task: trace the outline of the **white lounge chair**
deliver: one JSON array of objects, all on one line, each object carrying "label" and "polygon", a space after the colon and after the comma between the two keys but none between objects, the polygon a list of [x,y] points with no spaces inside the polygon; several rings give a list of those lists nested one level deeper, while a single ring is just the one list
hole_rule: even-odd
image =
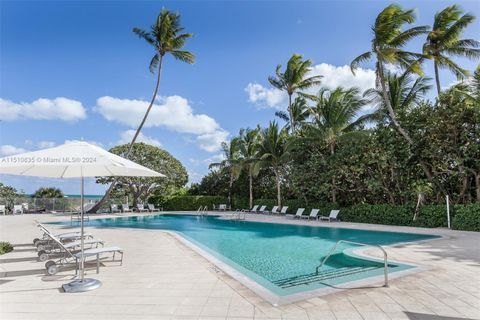
[{"label": "white lounge chair", "polygon": [[297,218],[301,219],[302,216],[305,209],[306,208],[298,208],[296,214],[294,215],[293,216],[294,219]]},{"label": "white lounge chair", "polygon": [[303,216],[300,218],[305,219],[309,219],[307,220],[313,219],[317,219],[318,213],[319,213],[319,209],[312,209],[309,215]]},{"label": "white lounge chair", "polygon": [[266,211],[266,207],[268,207],[266,205],[262,205],[258,211],[255,212],[258,213],[264,213],[262,212]]},{"label": "white lounge chair", "polygon": [[132,211],[129,206],[128,204],[122,204],[122,212],[130,212]]},{"label": "white lounge chair", "polygon": [[287,214],[288,206],[283,206],[280,212],[278,213],[281,214],[285,215]]},{"label": "white lounge chair", "polygon": [[154,204],[147,204],[148,211],[153,212],[158,212],[161,211],[157,208],[155,208]]},{"label": "white lounge chair", "polygon": [[0,205],[0,213],[4,215],[6,214],[6,206],[4,205]]},{"label": "white lounge chair", "polygon": [[255,205],[250,209],[244,209],[238,210],[237,208],[237,211],[246,212],[256,212],[258,208],[259,205]]},{"label": "white lounge chair", "polygon": [[339,215],[340,210],[331,210],[329,216],[322,216],[318,218],[322,221],[330,221],[328,222],[335,221],[340,221],[337,219],[338,213]]},{"label": "white lounge chair", "polygon": [[278,206],[273,206],[272,210],[271,211],[267,210],[266,210],[261,213],[271,214],[269,213],[274,214],[278,213]]},{"label": "white lounge chair", "polygon": [[143,204],[137,204],[136,208],[138,212],[148,212],[148,209],[145,208]]},{"label": "white lounge chair", "polygon": [[110,208],[111,213],[117,213],[121,212],[120,209],[119,209],[117,204],[112,204],[111,203]]},{"label": "white lounge chair", "polygon": [[14,214],[23,214],[24,210],[23,212],[23,206],[21,205],[14,205],[12,212]]}]

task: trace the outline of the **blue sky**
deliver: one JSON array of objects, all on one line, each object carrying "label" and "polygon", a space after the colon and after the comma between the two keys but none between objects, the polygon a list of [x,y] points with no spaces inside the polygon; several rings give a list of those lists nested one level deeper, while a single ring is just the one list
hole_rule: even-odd
[{"label": "blue sky", "polygon": [[[377,13],[391,2],[383,1],[250,1],[246,2],[222,1],[187,1],[183,2],[153,1],[1,1],[0,8],[0,156],[80,139],[97,143],[107,149],[129,138],[129,131],[134,129],[146,101],[151,97],[156,76],[149,72],[148,65],[153,53],[148,45],[131,32],[132,27],[149,28],[162,7],[180,12],[183,26],[195,35],[185,47],[196,55],[196,63],[190,66],[167,57],[163,72],[157,111],[143,132],[145,140],[161,146],[180,160],[188,170],[192,181],[198,181],[208,170],[208,162],[219,157],[219,142],[238,132],[239,128],[267,124],[277,109],[285,107],[285,97],[268,86],[267,77],[273,74],[277,64],[284,64],[293,53],[299,53],[314,61],[314,71],[325,76],[325,86],[356,85],[363,89],[373,84],[373,64],[367,64],[355,79],[345,66],[357,55],[369,49],[371,37],[371,26]],[[417,25],[431,24],[434,13],[457,2],[465,10],[480,16],[479,1],[397,1],[404,7],[417,9]],[[67,193],[77,193],[78,182],[7,176],[1,176],[0,181],[29,193],[41,186],[54,185],[61,187]],[[478,20],[465,31],[464,37],[479,38],[480,25]],[[90,181],[85,188],[87,193],[101,193],[104,188]],[[442,71],[442,86],[448,86],[456,80],[446,71]],[[473,69],[478,62],[456,59],[464,68]],[[423,38],[409,43],[411,50],[420,50]],[[425,68],[427,75],[432,76],[432,66],[428,63]]]}]

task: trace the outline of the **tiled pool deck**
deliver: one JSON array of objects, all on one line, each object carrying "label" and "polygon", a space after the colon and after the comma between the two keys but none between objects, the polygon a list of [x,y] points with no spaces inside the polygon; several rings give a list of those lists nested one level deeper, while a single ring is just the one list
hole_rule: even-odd
[{"label": "tiled pool deck", "polygon": [[[158,230],[86,228],[88,232],[105,241],[107,245],[118,245],[126,251],[123,266],[106,262],[97,276],[94,268],[87,269],[87,275],[103,282],[102,288],[87,293],[73,294],[62,293],[58,288],[73,278],[74,271],[65,271],[53,276],[45,276],[43,263],[36,261],[36,251],[31,241],[40,235],[38,228],[34,225],[34,218],[44,222],[66,220],[69,216],[43,215],[0,216],[0,241],[9,241],[16,247],[13,252],[0,256],[0,320],[19,319],[137,319],[217,319],[299,319],[339,319],[353,320],[358,319],[480,319],[480,233],[344,223],[338,223],[343,227],[395,231],[428,233],[445,236],[441,240],[399,245],[387,248],[390,259],[419,265],[428,270],[391,280],[389,288],[382,288],[382,284],[340,291],[298,302],[275,307],[238,282],[218,269],[210,262],[170,234]],[[308,224],[328,224],[312,221],[295,221],[281,217],[249,215],[248,219],[268,222]],[[373,249],[366,252],[370,255],[380,257],[380,253]],[[65,229],[59,225],[52,225],[52,229]]]}]

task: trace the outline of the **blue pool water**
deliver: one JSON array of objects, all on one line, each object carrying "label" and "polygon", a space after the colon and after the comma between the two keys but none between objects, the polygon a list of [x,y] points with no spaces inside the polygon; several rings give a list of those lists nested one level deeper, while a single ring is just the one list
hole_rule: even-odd
[{"label": "blue pool water", "polygon": [[[174,231],[276,294],[282,296],[309,290],[330,286],[383,274],[383,262],[351,256],[345,252],[357,246],[350,244],[341,244],[334,254],[320,270],[321,276],[315,275],[315,269],[338,240],[348,240],[371,244],[385,245],[436,238],[430,235],[358,230],[342,228],[308,226],[225,220],[216,216],[176,215],[165,215],[95,219],[88,222],[89,226],[124,228],[157,229]],[[405,264],[389,263],[389,272],[396,272],[414,267]]]}]

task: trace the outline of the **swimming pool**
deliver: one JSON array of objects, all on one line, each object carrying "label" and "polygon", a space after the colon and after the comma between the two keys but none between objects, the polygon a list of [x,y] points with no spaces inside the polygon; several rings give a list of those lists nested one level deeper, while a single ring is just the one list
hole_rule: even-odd
[{"label": "swimming pool", "polygon": [[[377,276],[383,275],[383,262],[353,255],[349,252],[358,245],[342,243],[316,275],[315,269],[339,239],[372,244],[385,245],[436,238],[432,235],[374,231],[340,228],[227,220],[216,216],[206,216],[170,214],[164,215],[91,219],[87,226],[125,228],[156,229],[173,231],[249,278],[276,295],[281,297],[312,290],[329,287]],[[412,269],[411,265],[389,262],[389,273]]]}]

